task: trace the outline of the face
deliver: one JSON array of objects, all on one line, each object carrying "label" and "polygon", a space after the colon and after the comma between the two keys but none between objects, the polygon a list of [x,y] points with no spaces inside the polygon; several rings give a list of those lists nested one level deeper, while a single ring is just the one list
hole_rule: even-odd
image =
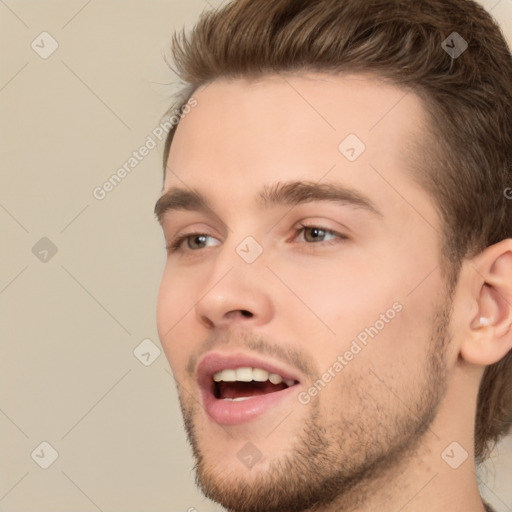
[{"label": "face", "polygon": [[439,267],[440,222],[430,196],[413,181],[407,150],[413,140],[420,140],[427,119],[418,97],[369,77],[313,74],[287,77],[269,76],[256,80],[216,81],[194,93],[197,104],[181,121],[171,146],[163,196],[157,207],[169,251],[158,298],[158,332],[176,380],[187,432],[197,463],[197,480],[206,494],[232,511],[302,510],[331,503],[346,504],[364,497],[364,483],[398,466],[417,450],[434,418],[446,386],[444,352],[446,345],[449,301]]}]

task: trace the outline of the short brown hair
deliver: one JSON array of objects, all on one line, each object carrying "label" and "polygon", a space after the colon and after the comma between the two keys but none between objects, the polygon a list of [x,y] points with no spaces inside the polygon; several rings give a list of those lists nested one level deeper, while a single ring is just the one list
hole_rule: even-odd
[{"label": "short brown hair", "polygon": [[[169,64],[184,82],[179,107],[183,106],[197,88],[219,78],[248,78],[283,72],[372,73],[400,87],[412,89],[421,99],[430,117],[430,125],[420,149],[423,159],[417,155],[414,176],[433,197],[443,223],[441,260],[443,269],[453,285],[457,280],[462,260],[475,255],[490,245],[512,236],[512,201],[507,199],[505,192],[512,184],[512,56],[500,28],[483,8],[471,0],[273,0],[234,0],[219,10],[204,13],[188,37],[184,31],[173,35]],[[512,424],[512,350],[502,360],[486,368],[479,390],[475,429],[475,455],[478,463],[485,459],[496,442],[509,431]],[[448,40],[448,47],[454,47],[454,31],[468,44],[467,49],[459,56],[449,54],[442,42]],[[168,134],[164,151],[164,174],[174,133],[176,126]]]}]

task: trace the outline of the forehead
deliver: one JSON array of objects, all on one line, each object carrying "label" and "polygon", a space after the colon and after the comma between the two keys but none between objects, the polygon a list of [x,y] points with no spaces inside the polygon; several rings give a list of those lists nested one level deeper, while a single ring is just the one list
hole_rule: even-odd
[{"label": "forehead", "polygon": [[309,73],[269,75],[254,79],[220,79],[198,89],[194,94],[197,104],[180,122],[170,149],[165,189],[184,184],[206,191],[217,189],[220,183],[229,184],[231,190],[260,190],[261,184],[294,179],[320,180],[326,176],[349,186],[362,188],[378,195],[386,181],[397,183],[407,181],[409,186],[415,186],[410,171],[410,146],[420,139],[426,123],[426,114],[420,99],[412,92],[387,83],[374,76]]}]

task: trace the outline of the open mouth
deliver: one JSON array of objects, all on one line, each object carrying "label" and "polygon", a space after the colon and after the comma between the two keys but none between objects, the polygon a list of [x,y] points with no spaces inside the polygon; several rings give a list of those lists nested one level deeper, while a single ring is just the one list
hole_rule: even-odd
[{"label": "open mouth", "polygon": [[216,399],[231,401],[244,401],[256,396],[259,396],[280,391],[299,383],[293,379],[285,379],[280,375],[275,373],[271,373],[261,368],[242,367],[235,369],[225,369],[214,374],[211,391]]},{"label": "open mouth", "polygon": [[197,372],[197,380],[202,396],[202,403],[205,411],[210,419],[219,424],[230,425],[241,424],[253,420],[274,408],[281,402],[294,395],[301,384],[291,368],[287,369],[281,364],[276,364],[248,354],[214,352],[204,356],[198,365]]}]

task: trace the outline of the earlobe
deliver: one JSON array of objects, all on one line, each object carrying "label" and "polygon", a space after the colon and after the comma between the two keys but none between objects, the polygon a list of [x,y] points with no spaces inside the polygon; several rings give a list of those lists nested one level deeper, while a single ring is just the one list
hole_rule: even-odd
[{"label": "earlobe", "polygon": [[466,333],[460,347],[460,355],[466,361],[472,364],[483,366],[491,365],[500,360],[512,349],[512,239],[507,239],[490,247],[475,257],[472,261],[466,262],[472,268],[473,272],[468,272],[469,278],[474,281],[470,289],[475,291],[471,300],[476,306],[476,313],[468,321]]}]

